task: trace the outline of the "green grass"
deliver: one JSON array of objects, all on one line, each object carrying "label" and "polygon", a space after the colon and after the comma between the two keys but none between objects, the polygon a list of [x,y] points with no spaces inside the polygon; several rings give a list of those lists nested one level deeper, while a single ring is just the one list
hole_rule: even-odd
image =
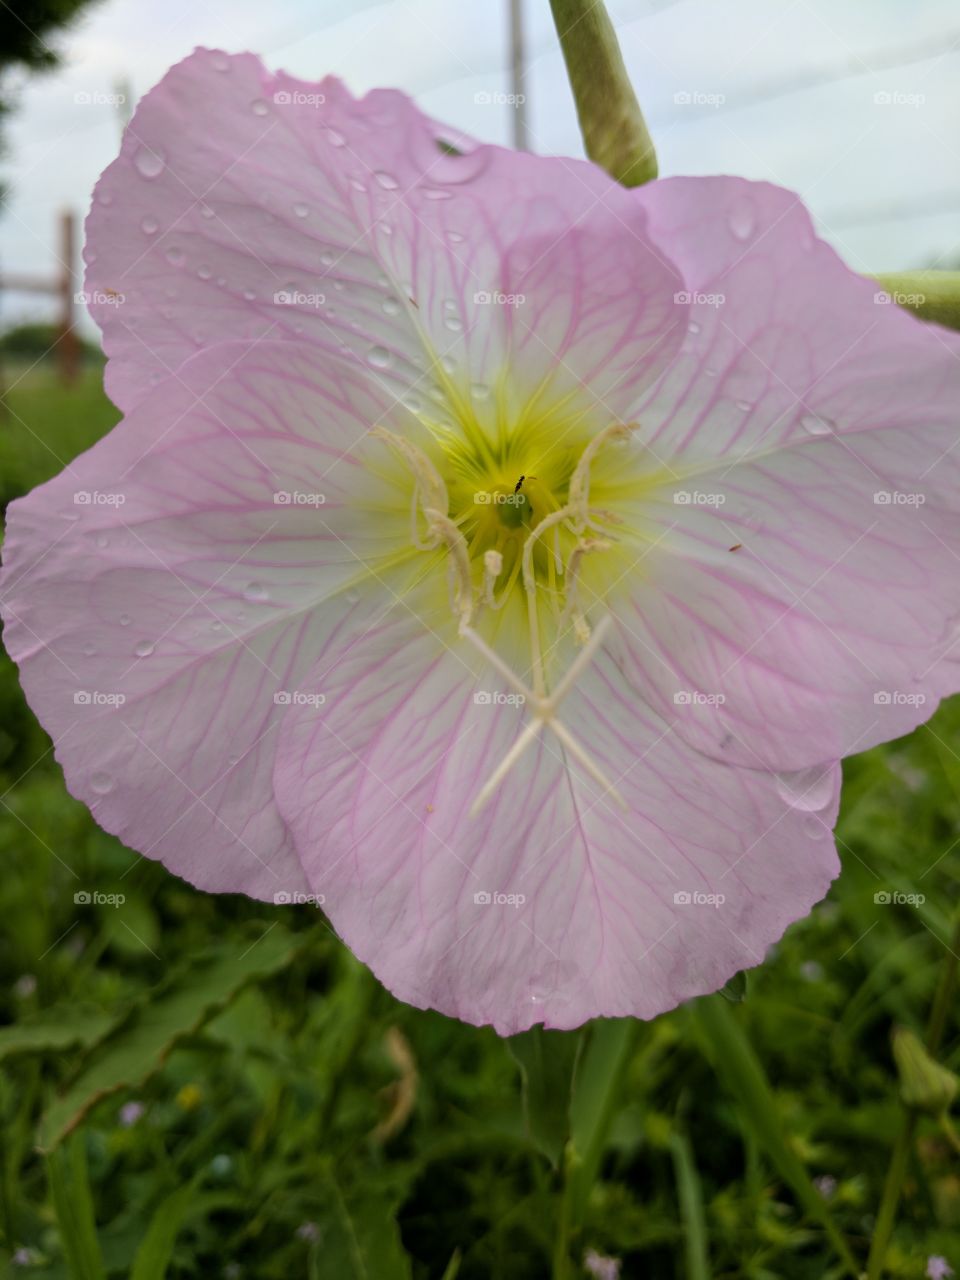
[{"label": "green grass", "polygon": [[[809,918],[792,927],[735,1005],[716,995],[648,1024],[606,1023],[587,1032],[504,1043],[492,1033],[397,1004],[344,949],[316,912],[199,893],[105,835],[66,792],[48,743],[22,699],[11,662],[0,655],[0,1258],[13,1274],[43,1277],[191,1277],[512,1280],[582,1276],[585,1249],[621,1258],[623,1279],[819,1280],[843,1274],[842,1249],[864,1266],[891,1150],[903,1122],[888,1039],[894,1024],[924,1031],[944,961],[960,889],[954,844],[960,830],[960,701],[946,705],[914,736],[848,761],[840,833],[843,875]],[[92,377],[65,391],[38,368],[13,387],[0,429],[0,483],[6,499],[49,477],[117,418]],[[960,1273],[960,1162],[932,1120],[923,1119],[911,1144],[901,1205],[884,1275],[920,1280],[930,1254],[944,1254]],[[960,1068],[960,1028],[952,1001],[940,1061]],[[926,895],[919,907],[877,904],[876,892],[891,888]],[[120,907],[75,905],[81,888],[126,895]],[[571,1078],[576,1156],[564,1155]],[[9,1267],[16,1249],[30,1266]]]}]

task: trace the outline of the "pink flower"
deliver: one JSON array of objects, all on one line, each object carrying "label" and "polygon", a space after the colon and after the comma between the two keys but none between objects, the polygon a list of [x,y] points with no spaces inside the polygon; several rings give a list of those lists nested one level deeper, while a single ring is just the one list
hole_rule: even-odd
[{"label": "pink flower", "polygon": [[391,90],[354,100],[335,79],[312,85],[266,72],[256,58],[200,51],[172,70],[139,107],[118,159],[101,178],[88,224],[88,292],[110,356],[106,385],[126,417],[104,441],[11,509],[2,583],[7,644],[71,787],[106,829],[203,889],[320,903],[346,942],[400,998],[512,1034],[538,1022],[569,1028],[596,1014],[651,1017],[761,961],[768,946],[822,897],[839,868],[832,838],[842,755],[911,730],[956,686],[959,340],[900,311],[817,240],[800,201],[784,190],[729,178],[668,179],[628,193],[588,163],[512,153],[455,136]]}]

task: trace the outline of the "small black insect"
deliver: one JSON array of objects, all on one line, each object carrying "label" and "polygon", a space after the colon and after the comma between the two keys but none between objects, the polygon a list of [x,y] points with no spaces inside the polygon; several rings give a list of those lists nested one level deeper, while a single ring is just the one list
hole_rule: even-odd
[{"label": "small black insect", "polygon": [[524,480],[526,478],[525,475],[521,475],[515,486],[514,492],[515,494],[519,493]]}]

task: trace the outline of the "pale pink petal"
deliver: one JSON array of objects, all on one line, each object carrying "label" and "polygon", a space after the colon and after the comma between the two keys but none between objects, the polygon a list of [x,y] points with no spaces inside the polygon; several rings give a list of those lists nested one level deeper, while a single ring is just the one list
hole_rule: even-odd
[{"label": "pale pink petal", "polygon": [[681,282],[666,256],[652,248],[638,203],[594,166],[562,158],[540,158],[458,140],[465,154],[446,154],[437,141],[450,136],[397,91],[378,90],[357,101],[335,78],[313,84],[269,73],[255,57],[200,50],[174,68],[137,108],[117,159],[100,178],[87,228],[87,292],[109,356],[107,390],[124,409],[197,350],[230,338],[301,337],[329,351],[346,353],[416,403],[430,401],[432,413],[448,411],[451,398],[494,405],[507,360],[522,370],[519,390],[544,404],[574,393],[586,406],[602,401],[611,419],[660,371],[682,335],[683,308],[673,297]]},{"label": "pale pink petal", "polygon": [[[394,492],[377,471],[390,451],[363,437],[380,420],[406,431],[409,417],[348,365],[325,361],[293,344],[227,344],[204,354],[147,398],[116,430],[53,480],[9,507],[1,588],[5,646],[16,661],[31,705],[52,738],[69,787],[106,829],[201,887],[267,897],[306,888],[293,847],[274,803],[271,776],[279,723],[322,647],[344,633],[358,636],[390,601],[392,585],[409,557],[408,484]],[[214,389],[199,400],[190,385]]]},{"label": "pale pink petal", "polygon": [[[312,687],[327,695],[322,708],[295,708],[282,725],[275,777],[278,801],[295,837],[311,888],[347,944],[399,998],[511,1034],[540,1022],[550,1027],[572,1027],[595,1015],[652,1017],[689,997],[715,989],[740,969],[761,963],[767,947],[823,896],[838,867],[830,830],[836,813],[840,770],[827,764],[791,790],[766,773],[722,765],[692,750],[635,699],[606,654],[565,700],[561,718],[623,795],[630,809],[623,814],[552,736],[540,737],[476,818],[468,813],[482,783],[525,728],[528,711],[507,701],[512,690],[425,600],[414,606],[421,619],[398,609],[358,641],[332,643],[318,659]],[[722,894],[720,906],[702,899]]]},{"label": "pale pink petal", "polygon": [[638,449],[657,475],[657,488],[638,492],[630,508],[637,537],[637,574],[614,590],[610,603],[622,624],[615,651],[634,688],[702,749],[740,764],[798,770],[904,733],[931,715],[940,697],[957,689],[960,645],[960,447],[960,337],[912,318],[848,268],[814,234],[798,199],[776,188],[729,179],[691,179],[660,182],[640,193],[655,233],[683,269],[694,301],[686,347],[657,388],[638,407]]}]

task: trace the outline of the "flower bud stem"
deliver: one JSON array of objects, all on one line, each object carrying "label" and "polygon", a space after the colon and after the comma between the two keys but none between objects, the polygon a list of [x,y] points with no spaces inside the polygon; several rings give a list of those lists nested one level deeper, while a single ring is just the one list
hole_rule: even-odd
[{"label": "flower bud stem", "polygon": [[615,32],[602,0],[551,0],[552,11],[575,101],[587,156],[625,187],[639,186],[657,176],[657,161],[654,146],[625,68]]}]

